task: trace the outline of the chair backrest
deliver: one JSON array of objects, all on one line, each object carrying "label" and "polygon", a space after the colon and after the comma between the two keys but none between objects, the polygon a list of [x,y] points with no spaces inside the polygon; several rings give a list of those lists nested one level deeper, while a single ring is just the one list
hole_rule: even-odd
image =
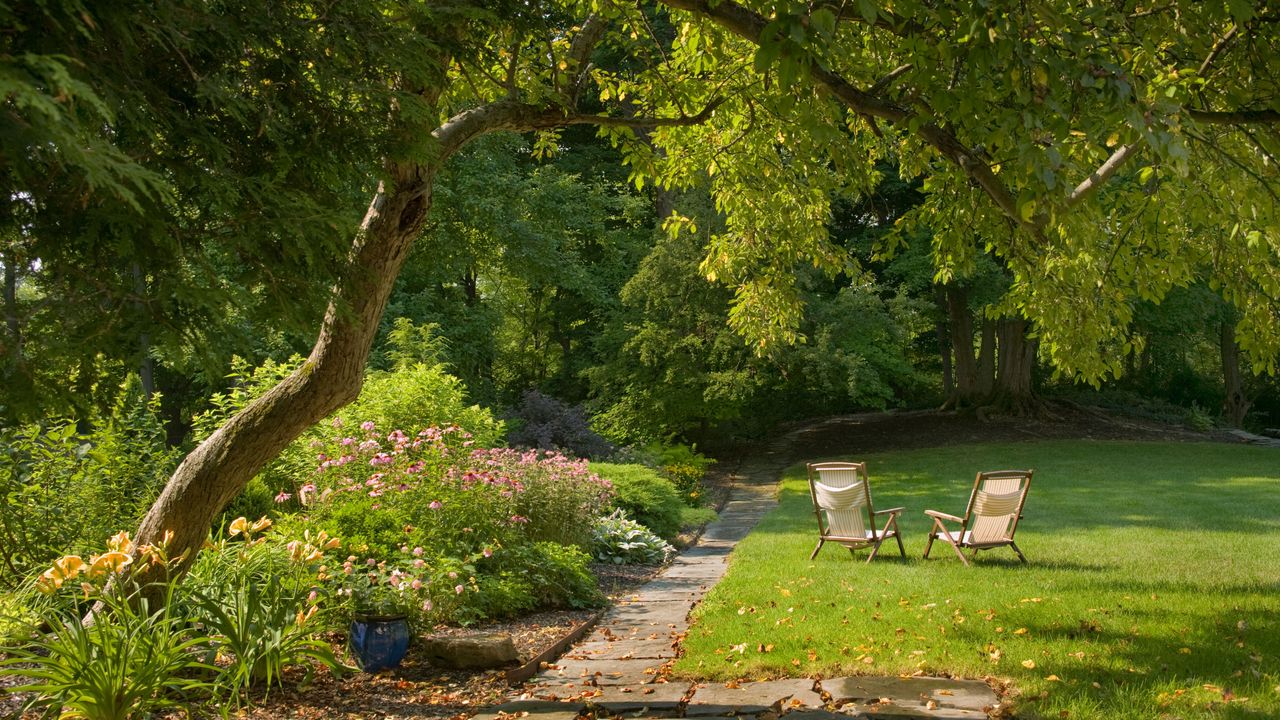
[{"label": "chair backrest", "polygon": [[987,543],[1013,540],[1033,474],[1032,469],[978,472],[966,512],[964,528],[971,533],[970,541],[976,543]]},{"label": "chair backrest", "polygon": [[[866,538],[868,529],[872,526],[872,507],[865,463],[827,462],[808,464],[810,490],[815,510],[818,515],[820,531],[824,534],[852,538]],[[826,528],[822,528],[824,516]]]}]

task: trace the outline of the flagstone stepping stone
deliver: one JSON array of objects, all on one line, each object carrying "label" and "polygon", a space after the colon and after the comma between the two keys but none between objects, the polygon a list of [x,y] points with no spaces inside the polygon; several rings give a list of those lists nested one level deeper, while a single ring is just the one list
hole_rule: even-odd
[{"label": "flagstone stepping stone", "polygon": [[657,677],[665,660],[659,659],[620,659],[582,660],[563,658],[555,667],[547,669],[533,678],[534,683],[571,683],[593,685],[641,685],[653,682]]},{"label": "flagstone stepping stone", "polygon": [[677,657],[678,653],[673,639],[638,639],[629,638],[611,641],[605,640],[595,640],[575,646],[564,658],[586,660],[621,659],[671,659]]},{"label": "flagstone stepping stone", "polygon": [[659,711],[674,712],[678,709],[690,688],[690,683],[686,682],[674,683],[654,683],[635,688],[619,686],[604,686],[597,689],[596,693],[584,698],[589,706],[607,711],[612,714],[623,713],[631,714],[649,711]]},{"label": "flagstone stepping stone", "polygon": [[695,685],[693,694],[685,711],[686,717],[715,716],[749,713],[759,713],[771,710],[779,711],[785,708],[823,708],[822,697],[813,690],[814,681],[809,679],[789,679],[770,681],[722,684],[716,683]]},{"label": "flagstone stepping stone", "polygon": [[[821,690],[830,696],[832,703],[838,706],[849,704],[861,707],[887,699],[896,707],[914,710],[935,710],[928,705],[935,705],[938,710],[952,709],[979,713],[978,717],[985,717],[986,709],[998,705],[998,699],[990,687],[981,681],[918,677],[846,677],[820,680]],[[948,715],[929,714],[920,717],[952,717]],[[893,709],[885,709],[885,713],[897,712]],[[965,717],[962,713],[954,717]]]}]

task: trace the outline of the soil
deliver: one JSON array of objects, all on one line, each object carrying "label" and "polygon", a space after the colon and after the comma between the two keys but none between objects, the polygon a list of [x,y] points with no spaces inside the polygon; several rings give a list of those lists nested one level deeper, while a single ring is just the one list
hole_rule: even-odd
[{"label": "soil", "polygon": [[[1121,418],[1075,404],[1057,404],[1037,418],[985,417],[950,412],[916,411],[846,415],[780,427],[768,440],[742,444],[728,452],[707,476],[715,506],[721,505],[737,475],[747,461],[777,471],[800,460],[853,454],[973,443],[1053,439],[1155,440],[1241,442],[1225,432],[1205,433],[1143,420]],[[470,716],[480,707],[501,702],[508,688],[501,671],[480,672],[445,671],[430,665],[413,647],[399,669],[373,675],[358,673],[339,678],[322,671],[305,690],[295,685],[275,690],[235,716],[252,720],[274,720],[282,718],[442,718]],[[537,613],[513,620],[484,624],[475,630],[510,632],[522,659],[532,658],[593,615],[591,609]],[[658,569],[653,567],[594,565],[604,595],[614,600],[647,581]],[[2,692],[8,679],[0,675],[0,718],[13,711],[13,699]],[[693,544],[697,534],[681,537],[682,545]],[[440,628],[440,632],[459,633],[467,630]]]}]

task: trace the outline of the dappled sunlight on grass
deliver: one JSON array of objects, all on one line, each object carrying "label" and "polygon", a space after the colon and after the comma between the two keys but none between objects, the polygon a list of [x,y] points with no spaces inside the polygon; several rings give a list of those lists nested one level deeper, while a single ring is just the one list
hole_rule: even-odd
[{"label": "dappled sunlight on grass", "polygon": [[[900,522],[909,557],[903,560],[887,546],[873,563],[830,543],[809,563],[817,532],[802,466],[790,469],[783,482],[779,506],[735,549],[730,572],[698,608],[677,673],[717,678],[814,675],[927,673],[1000,678],[1013,684],[1020,713],[1032,717],[1182,718],[1280,717],[1280,451],[1218,444],[1057,441],[943,448],[866,457],[876,507],[906,506]],[[948,546],[936,542],[930,560],[920,558],[930,524],[925,508],[962,515],[975,471],[1023,467],[1037,469],[1017,537],[1031,564],[1023,566],[1009,548],[983,551],[970,569],[963,566]]]}]

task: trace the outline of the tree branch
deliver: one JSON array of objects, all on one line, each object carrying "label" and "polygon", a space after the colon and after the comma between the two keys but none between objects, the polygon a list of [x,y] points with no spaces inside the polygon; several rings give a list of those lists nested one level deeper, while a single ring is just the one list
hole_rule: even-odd
[{"label": "tree branch", "polygon": [[1280,124],[1280,111],[1271,109],[1221,111],[1213,111],[1188,108],[1187,112],[1188,116],[1200,123],[1226,125],[1263,124]]},{"label": "tree branch", "polygon": [[1079,204],[1095,192],[1112,177],[1125,162],[1137,152],[1138,144],[1127,144],[1121,146],[1091,174],[1074,188],[1068,197],[1065,204],[1068,209]]},{"label": "tree branch", "polygon": [[[1022,219],[1014,197],[979,155],[967,147],[952,133],[935,123],[925,123],[916,131],[923,139],[964,172],[984,191],[1012,223],[1039,235],[1040,225]],[[899,124],[918,114],[910,110],[859,89],[839,75],[814,62],[809,64],[809,73],[812,79],[824,87],[853,112]],[[759,43],[767,22],[762,16],[730,0],[713,3],[709,0],[659,0],[662,4],[672,8],[689,11],[709,19],[729,31],[753,43]]]}]

